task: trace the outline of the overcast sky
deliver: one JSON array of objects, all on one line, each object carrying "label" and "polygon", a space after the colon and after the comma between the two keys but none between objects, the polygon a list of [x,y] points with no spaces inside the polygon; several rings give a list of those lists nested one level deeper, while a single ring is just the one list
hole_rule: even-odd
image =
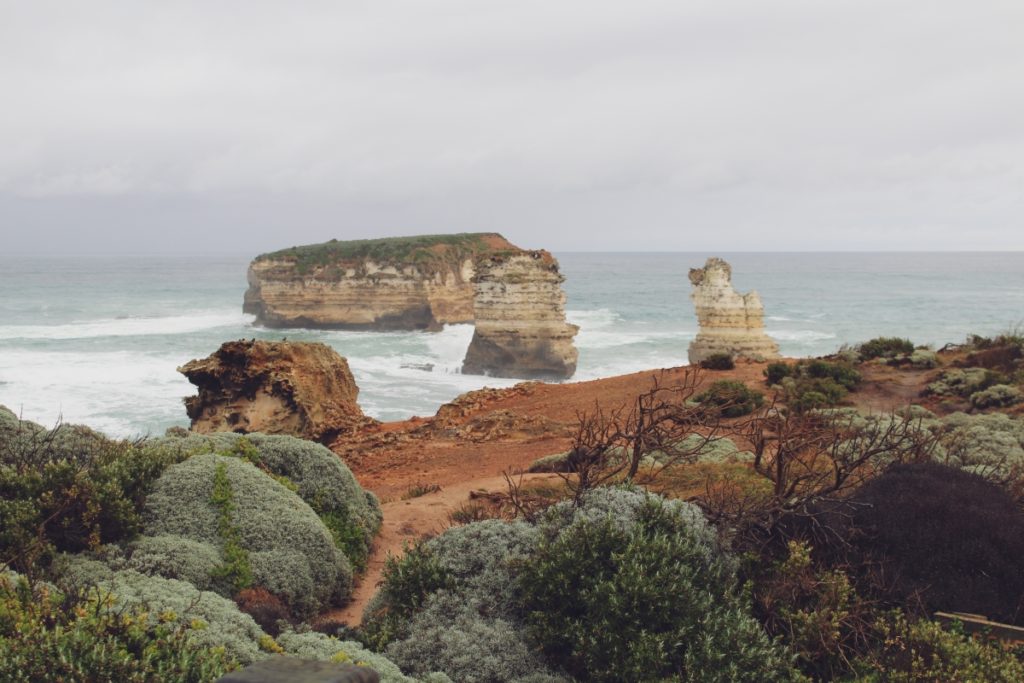
[{"label": "overcast sky", "polygon": [[565,250],[727,250],[1024,249],[1024,2],[1020,0],[625,0],[448,0],[123,2],[0,0],[0,251],[255,252],[321,240],[438,232],[499,231],[521,246]]}]

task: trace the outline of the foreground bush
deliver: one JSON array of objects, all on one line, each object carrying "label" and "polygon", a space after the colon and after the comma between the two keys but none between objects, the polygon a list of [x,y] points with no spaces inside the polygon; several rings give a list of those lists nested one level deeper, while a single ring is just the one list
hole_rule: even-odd
[{"label": "foreground bush", "polygon": [[634,490],[598,489],[587,494],[579,508],[566,501],[547,509],[536,525],[491,520],[452,529],[388,564],[381,590],[368,607],[363,625],[395,662],[414,675],[439,669],[456,681],[527,681],[586,680],[783,680],[790,674],[786,659],[767,638],[735,592],[734,561],[719,547],[715,534],[695,507]]},{"label": "foreground bush", "polygon": [[954,681],[975,681],[989,683],[1014,683],[1024,680],[1024,663],[998,643],[986,642],[981,638],[968,636],[958,629],[946,630],[940,624],[926,620],[911,622],[897,612],[880,619],[876,626],[880,647],[853,663],[860,674],[857,679],[866,683],[924,683]]},{"label": "foreground bush", "polygon": [[849,563],[856,578],[867,593],[927,614],[938,610],[976,613],[1003,622],[1024,623],[1024,515],[1006,490],[969,472],[936,464],[896,465],[858,489],[831,522],[832,528],[840,529],[845,540],[822,549],[834,564]]},{"label": "foreground bush", "polygon": [[48,566],[56,551],[78,551],[130,538],[142,529],[141,511],[147,492],[166,467],[180,459],[178,454],[153,445],[111,440],[85,427],[64,424],[51,431],[31,422],[21,420],[0,405],[0,561],[10,561],[13,569],[34,574]]},{"label": "foreground bush", "polygon": [[12,683],[43,681],[116,681],[125,683],[163,681],[206,683],[216,679],[237,666],[221,648],[204,647],[190,639],[188,627],[178,622],[173,612],[153,614],[136,609],[115,608],[111,595],[99,590],[64,593],[39,585],[33,591],[28,583],[12,574],[0,574],[0,680]]},{"label": "foreground bush", "polygon": [[170,436],[159,440],[160,444],[181,453],[192,454],[212,452],[236,456],[248,461],[293,489],[317,514],[332,533],[336,543],[356,569],[364,568],[372,541],[381,524],[380,506],[374,494],[361,488],[353,475],[338,456],[322,445],[293,437],[278,435],[221,433],[202,435],[186,433],[182,436]]},{"label": "foreground bush", "polygon": [[351,589],[351,565],[335,544],[332,535],[312,509],[288,488],[241,458],[202,453],[169,468],[157,482],[146,503],[146,533],[153,536],[176,537],[218,548],[222,559],[212,573],[211,589],[230,597],[242,589],[259,586],[284,599],[295,616],[305,617],[348,596]]},{"label": "foreground bush", "polygon": [[524,564],[520,580],[525,620],[531,635],[549,659],[580,680],[593,681],[693,680],[748,681],[784,680],[789,676],[787,660],[771,643],[735,593],[734,564],[724,556],[703,524],[685,507],[649,497],[636,507],[628,525],[620,519],[585,514],[566,526],[542,526],[543,541]]}]

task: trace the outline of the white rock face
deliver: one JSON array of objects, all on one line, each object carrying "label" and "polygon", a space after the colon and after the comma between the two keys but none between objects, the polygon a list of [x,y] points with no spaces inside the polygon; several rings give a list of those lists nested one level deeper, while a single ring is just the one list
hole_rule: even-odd
[{"label": "white rock face", "polygon": [[572,341],[579,328],[565,321],[565,295],[560,286],[564,279],[559,270],[557,261],[547,251],[529,251],[506,256],[494,256],[478,261],[474,284],[475,289],[474,304],[475,331],[462,368],[462,373],[530,379],[564,379],[572,376],[576,368],[578,353]]},{"label": "white rock face", "polygon": [[704,267],[690,270],[688,275],[692,285],[691,299],[694,303],[700,328],[698,335],[691,343],[688,350],[689,362],[695,364],[715,353],[727,353],[736,358],[745,358],[761,361],[780,357],[778,346],[764,331],[762,302],[755,290],[745,294],[736,293],[731,283],[731,266],[720,258],[709,258]]}]

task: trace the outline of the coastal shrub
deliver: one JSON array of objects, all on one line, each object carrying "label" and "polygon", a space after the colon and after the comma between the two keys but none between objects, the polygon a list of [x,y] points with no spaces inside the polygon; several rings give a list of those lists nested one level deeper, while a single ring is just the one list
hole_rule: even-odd
[{"label": "coastal shrub", "polygon": [[330,531],[336,543],[356,569],[364,568],[373,539],[380,527],[382,517],[379,502],[373,493],[362,489],[348,468],[339,457],[321,444],[283,435],[217,433],[208,435],[187,434],[183,437],[166,437],[160,442],[179,452],[190,454],[213,452],[235,455],[249,461],[267,473],[279,478],[283,477],[294,486],[294,490],[318,515]]},{"label": "coastal shrub", "polygon": [[551,473],[568,472],[570,465],[569,458],[570,452],[566,451],[542,457],[532,462],[526,470],[530,473]]},{"label": "coastal shrub", "polygon": [[830,517],[829,526],[840,531],[844,541],[819,548],[835,564],[849,563],[854,575],[874,595],[928,613],[938,610],[978,613],[1000,621],[1024,623],[1024,514],[1006,490],[970,472],[933,463],[892,465],[886,472],[857,489],[842,508]]},{"label": "coastal shrub", "polygon": [[216,569],[221,563],[221,553],[216,545],[173,535],[162,535],[158,536],[140,536],[126,548],[128,556],[121,564],[121,568],[132,569],[147,575],[157,575],[189,582],[201,590],[210,590],[213,585],[213,577]]},{"label": "coastal shrub", "polygon": [[850,363],[842,361],[830,361],[817,359],[809,361],[801,361],[792,366],[781,362],[769,364],[765,370],[766,383],[779,389],[787,406],[796,411],[804,412],[836,405],[844,399],[848,392],[856,390],[861,380],[861,375]]},{"label": "coastal shrub", "polygon": [[1023,396],[1021,390],[1016,387],[1004,384],[996,384],[984,390],[973,393],[970,397],[970,401],[973,407],[980,409],[999,407],[1006,407],[1017,403],[1021,401]]},{"label": "coastal shrub", "polygon": [[766,379],[766,383],[770,386],[780,384],[782,380],[795,374],[795,368],[784,362],[773,362],[768,364],[763,372]]},{"label": "coastal shrub", "polygon": [[790,679],[789,659],[768,638],[750,614],[736,588],[733,562],[724,555],[700,515],[688,505],[638,493],[629,519],[585,513],[565,526],[556,521],[565,511],[556,511],[542,526],[542,541],[519,569],[519,586],[528,631],[548,660],[582,681],[648,680],[761,681]]},{"label": "coastal shrub", "polygon": [[[397,665],[382,655],[368,650],[358,642],[341,640],[321,633],[286,631],[277,636],[277,641],[289,655],[307,659],[348,663],[369,667],[379,674],[381,683],[417,683],[417,679],[405,675]],[[418,679],[421,683],[453,683],[445,674],[429,673]]]},{"label": "coastal shrub", "polygon": [[189,637],[190,628],[176,620],[173,613],[151,613],[140,608],[116,609],[109,595],[98,589],[61,592],[39,584],[33,587],[14,573],[0,574],[0,680],[12,683],[33,683],[37,681],[115,681],[129,683],[148,683],[152,681],[179,681],[183,683],[205,683],[216,679],[237,666],[222,648],[198,644]]},{"label": "coastal shrub", "polygon": [[214,572],[213,588],[223,595],[232,595],[239,590],[253,586],[263,586],[286,601],[295,616],[305,617],[348,596],[351,589],[351,568],[345,556],[335,545],[332,535],[312,509],[294,493],[248,462],[238,458],[208,453],[194,456],[169,468],[157,482],[147,501],[145,511],[147,535],[178,536],[218,547],[221,552],[221,564]]},{"label": "coastal shrub", "polygon": [[482,619],[478,606],[464,603],[463,597],[446,591],[429,597],[424,609],[415,615],[409,625],[409,631],[415,636],[392,643],[387,650],[388,656],[410,674],[421,676],[433,670],[441,670],[457,680],[467,683],[484,683],[488,681],[518,681],[534,675],[544,675],[555,680],[559,680],[549,673],[533,647],[523,636],[522,627],[518,622],[491,615]]},{"label": "coastal shrub", "polygon": [[723,370],[731,370],[735,368],[735,363],[731,354],[727,353],[714,353],[699,362],[700,367],[704,369],[725,371]]},{"label": "coastal shrub", "polygon": [[938,432],[944,449],[943,462],[965,469],[997,482],[1009,482],[1024,476],[1024,420],[998,413],[969,415],[962,413],[953,413],[931,426]]},{"label": "coastal shrub", "polygon": [[536,524],[490,520],[452,529],[416,547],[387,568],[382,587],[363,615],[366,634],[385,646],[388,657],[413,674],[439,669],[456,681],[569,681],[558,671],[565,667],[580,680],[654,680],[675,675],[681,680],[784,680],[789,674],[788,660],[764,635],[736,591],[735,562],[719,545],[716,534],[696,507],[633,489],[601,489],[588,491],[578,506],[566,501],[544,510]]},{"label": "coastal shrub", "polygon": [[748,462],[753,460],[753,454],[748,451],[740,451],[733,440],[723,437],[717,437],[709,439],[699,434],[689,434],[666,452],[660,451],[652,451],[649,456],[660,465],[673,462],[673,453],[694,454],[695,458],[688,459],[687,463],[693,462],[708,463],[725,463]]},{"label": "coastal shrub", "polygon": [[762,405],[764,400],[763,394],[748,388],[742,382],[727,380],[715,381],[708,390],[695,397],[698,402],[719,408],[720,414],[724,417],[737,417],[749,414]]},{"label": "coastal shrub", "polygon": [[921,369],[929,369],[938,366],[938,357],[936,353],[928,349],[916,349],[909,355],[909,362],[911,366]]},{"label": "coastal shrub", "polygon": [[896,611],[880,618],[875,627],[878,633],[875,642],[879,645],[874,651],[854,661],[852,666],[860,673],[856,680],[868,683],[927,683],[935,681],[983,681],[987,683],[1013,683],[1024,680],[1024,665],[1013,652],[977,636],[969,636],[956,626],[948,630],[938,623],[924,619],[915,621],[910,620]]},{"label": "coastal shrub", "polygon": [[233,601],[211,592],[199,590],[185,581],[145,575],[133,570],[114,570],[102,562],[80,555],[68,556],[62,581],[74,586],[98,587],[112,594],[115,608],[143,608],[153,621],[161,615],[174,615],[174,621],[188,627],[188,639],[200,647],[223,648],[228,656],[242,665],[246,665],[264,656],[259,643],[266,634],[251,617],[241,612]]},{"label": "coastal shrub", "polygon": [[865,631],[874,617],[872,612],[858,596],[848,576],[840,568],[816,566],[812,561],[810,544],[801,540],[788,540],[784,557],[778,559],[756,555],[749,558],[745,570],[752,589],[755,612],[770,634],[783,637],[787,645],[796,656],[799,669],[814,680],[839,680],[850,672],[849,660],[865,652]]},{"label": "coastal shrub", "polygon": [[925,393],[940,396],[954,396],[967,398],[976,393],[995,385],[1005,383],[1005,377],[1000,373],[983,368],[975,367],[973,368],[953,368],[942,372],[938,379],[928,385]]},{"label": "coastal shrub", "polygon": [[14,568],[33,574],[48,566],[56,551],[76,551],[130,538],[141,530],[140,511],[150,487],[163,470],[178,459],[178,454],[147,444],[111,440],[83,426],[61,425],[51,430],[18,418],[6,408],[0,407],[0,561],[10,561]]},{"label": "coastal shrub", "polygon": [[896,337],[877,337],[855,347],[862,361],[880,358],[891,358],[902,355],[911,355],[914,351],[914,345],[910,340]]},{"label": "coastal shrub", "polygon": [[481,602],[488,613],[496,614],[508,611],[513,598],[508,562],[523,555],[533,544],[536,534],[534,527],[522,522],[506,522],[499,520],[487,520],[450,529],[443,534],[423,543],[407,548],[402,558],[389,558],[386,564],[381,588],[368,605],[364,614],[364,634],[370,643],[379,649],[394,640],[409,637],[408,624],[430,596],[441,591],[457,591],[469,601]]}]

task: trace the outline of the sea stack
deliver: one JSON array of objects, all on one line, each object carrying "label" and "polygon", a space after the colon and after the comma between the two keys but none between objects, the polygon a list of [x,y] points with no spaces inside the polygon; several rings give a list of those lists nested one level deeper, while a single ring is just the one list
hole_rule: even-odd
[{"label": "sea stack", "polygon": [[478,261],[474,284],[474,307],[475,331],[462,367],[462,373],[528,379],[567,379],[575,372],[578,354],[572,340],[579,328],[565,321],[565,295],[561,287],[564,277],[560,274],[557,260],[547,251],[528,251],[519,253],[499,254]]},{"label": "sea stack", "polygon": [[177,369],[199,388],[198,394],[184,399],[192,430],[203,433],[223,431],[283,434],[328,443],[345,431],[371,420],[364,416],[357,402],[358,390],[346,360],[328,346],[320,343],[253,341],[240,340],[225,343],[208,358],[192,361]]},{"label": "sea stack", "polygon": [[275,328],[298,327],[320,329],[383,330],[439,330],[444,324],[473,322],[473,280],[475,261],[496,252],[521,251],[497,233],[464,233],[347,241],[333,240],[325,243],[295,247],[257,256],[249,266],[243,310],[256,316],[255,324]]},{"label": "sea stack", "polygon": [[734,357],[761,361],[780,357],[778,346],[764,331],[762,302],[755,290],[743,295],[736,292],[731,283],[731,266],[721,258],[709,258],[703,268],[690,269],[689,278],[692,285],[691,299],[694,303],[700,328],[697,336],[690,344],[688,352],[689,362],[695,364],[715,353],[727,353]]}]

